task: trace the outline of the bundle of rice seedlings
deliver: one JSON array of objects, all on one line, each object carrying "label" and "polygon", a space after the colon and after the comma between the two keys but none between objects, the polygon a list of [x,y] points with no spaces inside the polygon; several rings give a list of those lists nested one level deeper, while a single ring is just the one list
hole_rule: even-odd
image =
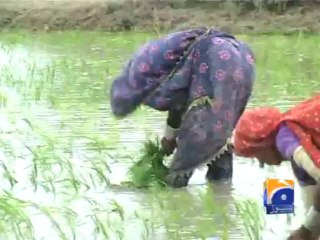
[{"label": "bundle of rice seedlings", "polygon": [[161,148],[160,143],[158,138],[154,141],[148,140],[144,143],[139,160],[132,165],[129,170],[129,174],[130,182],[125,184],[138,188],[146,188],[154,186],[166,186],[164,181],[165,177],[168,173],[168,168],[164,165],[164,161],[165,155]]}]

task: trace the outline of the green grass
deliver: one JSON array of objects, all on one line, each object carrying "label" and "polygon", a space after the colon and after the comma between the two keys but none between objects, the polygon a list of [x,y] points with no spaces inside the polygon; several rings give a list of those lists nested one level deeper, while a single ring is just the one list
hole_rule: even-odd
[{"label": "green grass", "polygon": [[[136,189],[129,187],[115,187],[111,177],[120,174],[119,165],[130,168],[134,162],[143,161],[156,153],[155,160],[162,158],[157,143],[147,142],[142,152],[141,147],[150,133],[161,137],[161,127],[166,115],[143,107],[127,119],[119,121],[110,116],[108,97],[105,90],[134,49],[153,35],[143,33],[134,35],[85,32],[71,32],[34,34],[26,32],[1,32],[0,85],[0,171],[1,181],[0,208],[1,212],[0,239],[39,239],[39,232],[48,233],[38,223],[53,227],[49,231],[53,239],[130,239],[133,235],[150,240],[160,231],[170,239],[204,238],[216,235],[228,240],[241,228],[242,239],[257,239],[263,227],[263,215],[260,211],[260,204],[249,199],[222,201],[216,198],[218,194],[209,186],[191,187],[186,190],[175,190],[160,187]],[[249,107],[264,104],[276,105],[285,109],[319,89],[319,36],[238,36],[250,43],[257,55],[257,81]],[[152,180],[141,174],[137,174],[136,185],[147,185]],[[239,213],[229,214],[230,205]]]}]

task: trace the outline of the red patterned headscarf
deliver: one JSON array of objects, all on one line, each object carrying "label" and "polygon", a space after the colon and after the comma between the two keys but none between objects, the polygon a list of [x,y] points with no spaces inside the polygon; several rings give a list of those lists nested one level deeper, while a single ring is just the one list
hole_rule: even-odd
[{"label": "red patterned headscarf", "polygon": [[254,109],[246,110],[242,115],[237,124],[235,129],[234,142],[234,150],[236,154],[241,156],[248,157],[254,157],[258,151],[260,152],[274,145],[277,126],[279,125],[281,119],[281,115],[280,111],[276,108],[270,107],[259,107]]},{"label": "red patterned headscarf", "polygon": [[285,113],[282,119],[294,133],[299,137],[300,143],[304,148],[307,152],[318,168],[320,168],[320,94],[303,102]]},{"label": "red patterned headscarf", "polygon": [[275,138],[279,124],[284,121],[290,129],[298,136],[301,144],[314,162],[316,166],[320,168],[320,96],[318,95],[299,104],[283,114],[276,108],[270,107],[261,107],[245,111],[239,120],[236,126],[234,138],[234,150],[236,154],[246,157],[254,157],[257,153],[262,151],[265,149],[275,146]]}]

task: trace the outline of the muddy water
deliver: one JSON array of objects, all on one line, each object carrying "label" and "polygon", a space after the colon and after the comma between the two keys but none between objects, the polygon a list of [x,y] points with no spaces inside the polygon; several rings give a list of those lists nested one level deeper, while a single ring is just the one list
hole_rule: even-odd
[{"label": "muddy water", "polygon": [[[262,211],[262,184],[266,177],[280,177],[294,179],[287,163],[277,168],[267,167],[261,170],[253,160],[236,158],[232,185],[209,186],[204,183],[205,168],[198,170],[193,176],[188,187],[184,189],[153,192],[128,189],[117,186],[122,181],[127,180],[126,171],[138,153],[142,143],[150,133],[161,136],[165,115],[146,108],[141,109],[125,120],[117,121],[111,116],[106,92],[113,76],[118,73],[120,67],[138,45],[153,36],[146,34],[117,34],[73,32],[42,34],[37,35],[23,32],[1,33],[0,57],[1,143],[2,176],[1,188],[12,194],[8,198],[17,198],[24,201],[24,205],[12,200],[12,208],[25,213],[24,221],[30,220],[35,228],[34,237],[38,239],[214,239],[218,236],[225,239],[249,239],[243,227],[243,221],[237,213],[233,203],[243,199],[251,198],[256,200]],[[317,46],[318,39],[307,38],[308,44],[301,44],[303,37],[274,37],[270,38],[242,36],[249,41],[257,52],[258,62],[258,81],[249,107],[266,104],[275,105],[285,109],[307,96],[318,87],[316,70],[318,62],[313,47]],[[266,220],[262,239],[285,239],[289,231],[299,226],[304,215],[298,188],[296,186],[296,216],[267,216],[262,212]],[[6,239],[33,239],[26,235]],[[18,214],[12,214],[10,221],[19,221]],[[225,228],[225,216],[229,217],[231,223]],[[301,68],[302,64],[308,64],[308,70]],[[3,227],[11,232],[8,219],[8,225]]]}]

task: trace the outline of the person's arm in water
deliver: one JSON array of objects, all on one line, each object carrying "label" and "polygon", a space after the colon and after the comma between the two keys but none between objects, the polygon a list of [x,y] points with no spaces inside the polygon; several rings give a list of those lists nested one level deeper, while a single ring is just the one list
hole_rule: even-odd
[{"label": "person's arm in water", "polygon": [[175,93],[175,94],[171,101],[172,101],[171,107],[169,108],[165,126],[164,135],[161,141],[161,144],[163,149],[166,154],[167,155],[171,155],[176,147],[176,141],[177,133],[181,125],[183,119],[183,115],[185,114],[187,108],[187,104],[188,94],[186,91],[179,91]]},{"label": "person's arm in water", "polygon": [[304,239],[314,239],[310,237],[314,237],[316,240],[320,235],[320,169],[315,166],[312,160],[305,150],[300,146],[293,152],[293,157],[294,161],[306,171],[317,183],[313,192],[309,195],[314,199],[311,199],[311,203],[313,203],[308,212],[305,220],[301,227],[298,231],[302,232],[304,234],[308,234],[309,231],[312,236],[308,236]]},{"label": "person's arm in water", "polygon": [[305,231],[306,232],[310,231],[312,234],[311,234],[314,239],[318,239],[320,236],[320,182],[318,182],[318,184],[316,186],[313,199],[313,206],[311,207],[301,228],[301,231]]},{"label": "person's arm in water", "polygon": [[279,128],[278,133],[276,137],[276,145],[283,158],[287,160],[290,160],[292,168],[294,174],[298,180],[301,188],[302,198],[305,208],[308,209],[312,204],[313,195],[312,186],[310,186],[310,183],[313,184],[314,180],[300,165],[296,163],[295,159],[293,159],[293,155],[296,149],[300,148],[300,143],[297,137],[285,124],[281,124]]},{"label": "person's arm in water", "polygon": [[308,194],[308,196],[304,196],[304,201],[310,201],[312,206],[310,207],[304,223],[302,226],[289,237],[290,240],[299,239],[313,239],[311,235],[319,236],[320,232],[320,182],[319,184],[320,176],[320,170],[316,167],[311,159],[304,149],[300,144],[298,139],[295,135],[286,125],[281,125],[279,131],[277,135],[276,142],[277,147],[283,156],[287,159],[292,159],[298,166],[306,171],[314,180],[318,182],[313,191],[307,191],[308,186],[301,186],[302,194]]},{"label": "person's arm in water", "polygon": [[168,117],[167,115],[165,130],[163,138],[162,137],[161,143],[162,147],[166,154],[167,155],[171,155],[173,152],[176,146],[176,136],[177,132],[179,129],[182,122],[182,118],[185,111],[184,109],[170,109],[168,112]]}]

